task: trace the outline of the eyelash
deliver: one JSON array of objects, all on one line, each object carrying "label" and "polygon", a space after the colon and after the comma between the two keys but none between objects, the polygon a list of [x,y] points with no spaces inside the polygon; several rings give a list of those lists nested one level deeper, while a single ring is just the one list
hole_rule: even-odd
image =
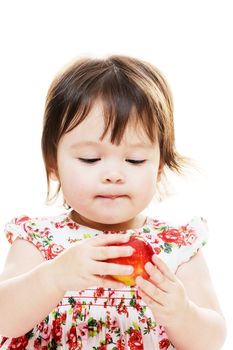
[{"label": "eyelash", "polygon": [[[77,158],[81,161],[85,163],[89,163],[90,164],[95,162],[101,160],[101,158],[94,158],[90,159],[84,158]],[[127,159],[125,160],[131,163],[131,164],[138,165],[143,163],[147,160],[137,160]]]}]

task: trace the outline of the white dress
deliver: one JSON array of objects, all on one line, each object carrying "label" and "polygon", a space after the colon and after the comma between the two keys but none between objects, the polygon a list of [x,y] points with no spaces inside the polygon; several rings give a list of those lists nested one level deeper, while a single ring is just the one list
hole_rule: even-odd
[{"label": "white dress", "polygon": [[[142,301],[135,288],[126,287],[121,290],[98,288],[89,288],[85,290],[73,291],[67,291],[62,299],[55,309],[51,311],[49,315],[26,334],[16,338],[0,337],[0,350],[15,349],[19,350],[28,349],[37,349],[41,350],[52,349],[64,349],[73,350],[77,349],[90,350],[121,350],[125,349],[136,350],[170,350],[174,348],[167,336],[163,327],[156,323],[151,311]],[[54,258],[64,250],[70,247],[74,242],[101,234],[110,234],[114,232],[103,232],[77,224],[68,217],[68,213],[50,217],[30,218],[26,216],[13,219],[6,227],[7,240],[11,243],[18,237],[29,241],[36,246],[46,260]],[[205,244],[207,237],[207,227],[204,219],[195,216],[189,223],[179,226],[174,226],[169,223],[162,222],[152,218],[148,218],[146,224],[140,229],[123,231],[133,234],[140,234],[150,241],[159,257],[163,260],[174,273],[181,264],[188,261]]]}]

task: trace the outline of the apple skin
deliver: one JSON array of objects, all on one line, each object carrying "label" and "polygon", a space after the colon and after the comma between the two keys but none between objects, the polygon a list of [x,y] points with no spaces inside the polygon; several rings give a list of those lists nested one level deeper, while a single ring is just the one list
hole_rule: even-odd
[{"label": "apple skin", "polygon": [[145,270],[144,267],[147,262],[152,262],[152,257],[155,253],[153,248],[149,241],[145,240],[142,236],[136,235],[130,237],[129,242],[116,244],[114,245],[119,246],[131,246],[134,250],[133,254],[128,257],[122,257],[105,260],[108,262],[125,265],[131,265],[135,268],[131,275],[112,275],[111,277],[116,280],[122,282],[128,286],[134,287],[136,283],[135,280],[137,276],[141,276],[145,279],[149,279],[149,276]]}]

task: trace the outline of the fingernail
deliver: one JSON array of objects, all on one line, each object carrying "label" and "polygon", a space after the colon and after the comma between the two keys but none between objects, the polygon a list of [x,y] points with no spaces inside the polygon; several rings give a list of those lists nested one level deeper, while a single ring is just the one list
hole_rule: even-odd
[{"label": "fingernail", "polygon": [[126,233],[123,237],[123,241],[128,241],[130,236],[127,234]]},{"label": "fingernail", "polygon": [[141,276],[138,276],[135,281],[136,281],[136,284],[140,285],[142,283],[143,279]]},{"label": "fingernail", "polygon": [[134,269],[132,266],[130,266],[125,269],[126,273],[130,274],[133,273]]},{"label": "fingernail", "polygon": [[135,249],[131,247],[129,247],[128,252],[129,255],[132,255],[135,251]]},{"label": "fingernail", "polygon": [[147,262],[145,266],[148,271],[151,272],[153,268],[153,264],[151,262]]}]

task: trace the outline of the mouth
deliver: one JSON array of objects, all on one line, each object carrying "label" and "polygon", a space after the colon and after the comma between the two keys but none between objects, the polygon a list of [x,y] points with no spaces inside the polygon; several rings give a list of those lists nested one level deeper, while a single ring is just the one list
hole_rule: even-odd
[{"label": "mouth", "polygon": [[95,197],[100,198],[113,199],[120,198],[124,198],[128,197],[127,195],[113,194],[115,195],[110,194],[108,195],[99,195]]}]

